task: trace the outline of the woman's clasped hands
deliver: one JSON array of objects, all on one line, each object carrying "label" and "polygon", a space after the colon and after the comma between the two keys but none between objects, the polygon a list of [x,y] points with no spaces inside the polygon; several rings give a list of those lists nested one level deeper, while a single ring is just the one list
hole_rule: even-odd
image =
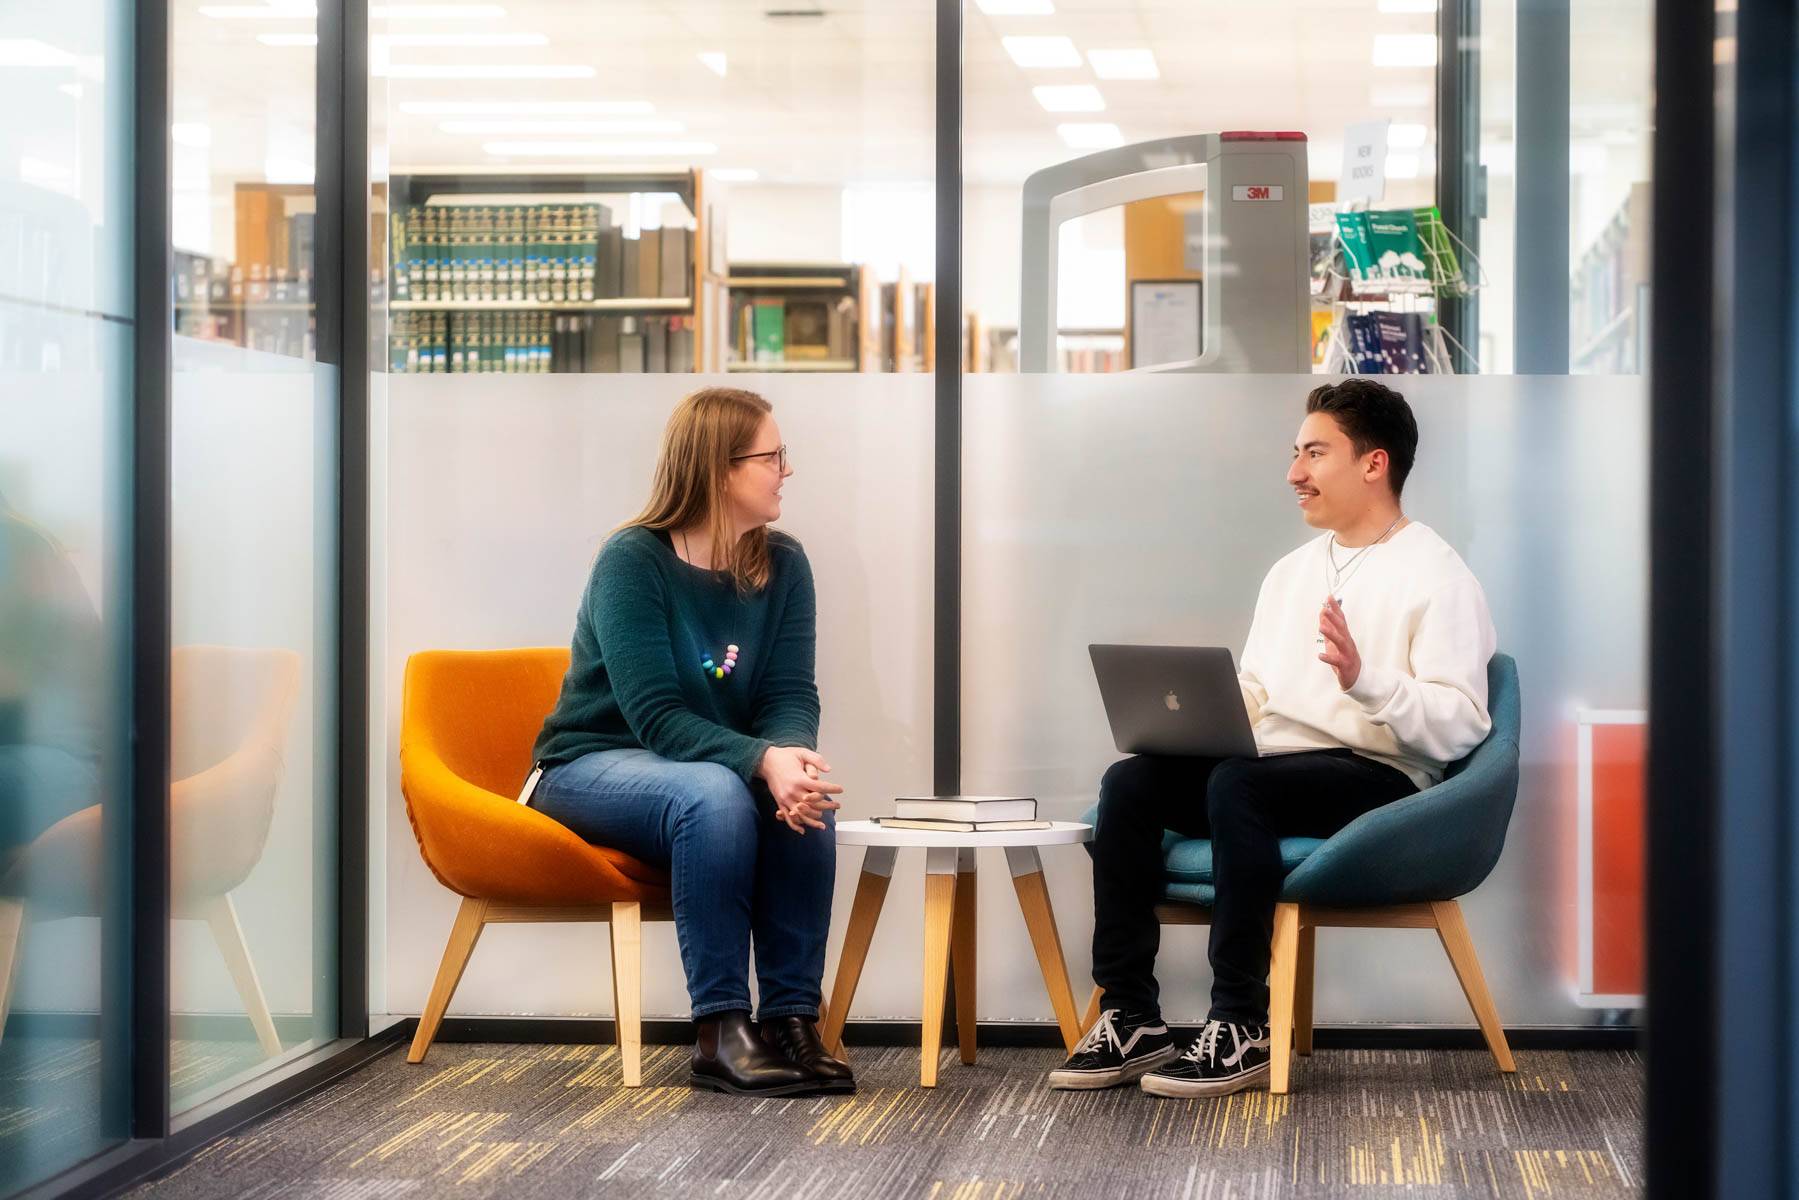
[{"label": "woman's clasped hands", "polygon": [[823,814],[841,808],[840,802],[832,798],[843,791],[842,787],[822,778],[832,770],[829,763],[817,752],[801,747],[772,747],[765,752],[757,773],[767,785],[776,805],[775,817],[803,836],[807,827],[824,829]]}]

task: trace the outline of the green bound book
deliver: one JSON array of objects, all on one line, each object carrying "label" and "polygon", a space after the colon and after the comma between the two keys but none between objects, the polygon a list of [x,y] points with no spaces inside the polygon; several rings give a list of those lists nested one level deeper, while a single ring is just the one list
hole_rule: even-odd
[{"label": "green bound book", "polygon": [[784,302],[778,299],[758,299],[751,303],[751,329],[753,362],[782,362],[785,357],[785,321]]},{"label": "green bound book", "polygon": [[1360,210],[1336,213],[1338,233],[1352,278],[1355,282],[1365,284],[1378,278],[1378,271],[1371,251],[1368,214]]},{"label": "green bound book", "polygon": [[1383,278],[1392,281],[1429,281],[1431,277],[1415,217],[1411,210],[1372,211],[1367,214],[1370,253]]}]

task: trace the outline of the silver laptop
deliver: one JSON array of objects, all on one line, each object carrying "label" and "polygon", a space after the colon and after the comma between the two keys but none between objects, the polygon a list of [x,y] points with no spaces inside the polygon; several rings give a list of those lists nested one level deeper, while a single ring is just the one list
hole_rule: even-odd
[{"label": "silver laptop", "polygon": [[1117,749],[1122,753],[1218,757],[1256,757],[1258,753],[1239,686],[1231,652],[1228,648],[1093,644],[1088,648]]}]

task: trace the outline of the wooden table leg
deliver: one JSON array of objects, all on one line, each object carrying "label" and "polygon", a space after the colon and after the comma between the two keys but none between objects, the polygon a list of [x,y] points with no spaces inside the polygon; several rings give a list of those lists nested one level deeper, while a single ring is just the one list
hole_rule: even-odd
[{"label": "wooden table leg", "polygon": [[952,959],[958,1039],[961,1061],[969,1066],[976,1062],[976,995],[976,868],[974,847],[959,848],[952,932]]},{"label": "wooden table leg", "polygon": [[1292,903],[1277,903],[1275,912],[1271,954],[1270,985],[1270,1092],[1275,1095],[1288,1094],[1293,1048],[1294,1006],[1300,920],[1299,905]]},{"label": "wooden table leg", "polygon": [[956,894],[958,853],[955,847],[939,848],[927,848],[925,888],[922,1036],[920,1082],[923,1087],[936,1087],[941,1048]]},{"label": "wooden table leg", "polygon": [[1294,1042],[1296,1054],[1310,1056],[1313,1049],[1313,1015],[1315,927],[1306,923],[1302,911],[1298,937],[1298,949],[1294,1007]]},{"label": "wooden table leg", "polygon": [[1082,1031],[1039,856],[1035,847],[1007,847],[1007,857],[1015,888],[1056,1018],[1068,1052],[1072,1053],[1081,1038]]},{"label": "wooden table leg", "polygon": [[832,990],[819,1027],[820,1039],[833,1054],[843,1057],[841,1032],[854,996],[890,881],[897,850],[890,847],[872,847],[866,850]]}]

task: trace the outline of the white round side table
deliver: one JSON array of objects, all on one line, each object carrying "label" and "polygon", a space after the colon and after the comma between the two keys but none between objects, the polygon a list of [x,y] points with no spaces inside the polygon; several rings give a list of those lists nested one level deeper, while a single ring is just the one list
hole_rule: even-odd
[{"label": "white round side table", "polygon": [[841,1054],[841,1031],[851,1005],[900,848],[924,848],[926,855],[921,1086],[936,1086],[945,1000],[953,960],[960,1055],[965,1064],[975,1063],[975,950],[975,850],[983,848],[1004,848],[1015,889],[1065,1045],[1071,1053],[1081,1036],[1081,1029],[1037,847],[1083,843],[1093,838],[1091,824],[1057,821],[1048,829],[995,832],[949,832],[888,828],[866,819],[837,822],[836,843],[866,848],[836,976],[819,1033],[827,1046]]}]

